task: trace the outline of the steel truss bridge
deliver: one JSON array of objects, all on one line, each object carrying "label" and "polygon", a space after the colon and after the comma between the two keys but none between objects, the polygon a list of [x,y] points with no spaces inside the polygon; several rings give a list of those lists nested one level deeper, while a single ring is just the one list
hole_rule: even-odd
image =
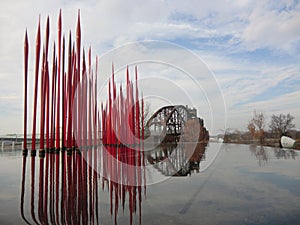
[{"label": "steel truss bridge", "polygon": [[[157,137],[162,137],[168,140],[173,140],[177,141],[180,135],[183,134],[183,130],[186,123],[189,119],[193,119],[197,118],[197,113],[196,109],[192,109],[187,106],[179,105],[171,105],[169,106],[165,106],[157,110],[149,119],[146,124],[146,128],[149,134],[150,131],[152,137],[157,139]],[[203,119],[198,118],[202,127],[203,125]]]}]

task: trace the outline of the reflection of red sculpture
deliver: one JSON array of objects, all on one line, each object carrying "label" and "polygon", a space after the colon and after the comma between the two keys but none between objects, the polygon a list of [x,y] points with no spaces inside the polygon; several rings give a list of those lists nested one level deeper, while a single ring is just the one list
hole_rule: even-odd
[{"label": "reflection of red sculpture", "polygon": [[[21,199],[20,212],[25,223],[30,224],[48,224],[52,223],[59,224],[98,224],[100,219],[99,212],[99,185],[101,182],[100,177],[95,168],[102,165],[107,166],[100,156],[103,149],[101,147],[90,149],[85,153],[72,151],[70,155],[65,151],[56,154],[47,152],[44,156],[40,156],[38,162],[35,155],[31,157],[30,188],[26,188],[26,181],[29,177],[26,176],[26,168],[27,156],[23,156]],[[127,201],[129,209],[130,224],[133,224],[134,214],[139,214],[139,222],[141,225],[142,195],[145,194],[145,189],[141,185],[144,180],[137,168],[136,174],[137,174],[136,182],[140,182],[136,185],[128,185],[115,182],[108,179],[102,179],[102,188],[104,192],[104,185],[107,183],[110,194],[110,211],[117,225],[118,213],[121,207],[124,211]],[[30,202],[26,201],[25,195],[30,195]],[[26,208],[30,208],[30,215],[26,214]],[[83,158],[82,154],[88,154],[87,159]],[[38,177],[38,186],[36,183]]]}]

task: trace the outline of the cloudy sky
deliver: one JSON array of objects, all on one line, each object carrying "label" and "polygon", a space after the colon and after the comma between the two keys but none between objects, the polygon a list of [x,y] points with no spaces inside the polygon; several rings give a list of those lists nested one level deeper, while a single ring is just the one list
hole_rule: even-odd
[{"label": "cloudy sky", "polygon": [[[180,99],[169,99],[168,95],[159,94],[159,90],[168,89],[168,81],[173,81],[173,84],[188,95],[192,95],[192,103],[198,110],[199,114],[203,116],[214,133],[227,127],[245,130],[254,109],[265,112],[268,121],[272,114],[291,113],[295,118],[296,128],[300,127],[300,2],[291,0],[271,1],[259,1],[241,0],[237,1],[217,0],[206,1],[196,0],[191,1],[167,0],[139,1],[135,0],[122,1],[104,0],[73,1],[63,0],[45,1],[31,0],[25,1],[17,0],[1,1],[0,14],[0,82],[0,134],[13,133],[22,133],[23,104],[22,100],[23,82],[23,50],[24,32],[27,27],[30,41],[30,76],[33,77],[34,41],[39,14],[43,30],[46,18],[50,16],[52,41],[55,39],[59,9],[63,11],[63,29],[66,34],[70,30],[75,31],[77,10],[81,9],[82,45],[92,47],[93,53],[99,55],[103,64],[112,61],[121,68],[125,64],[132,64],[143,61],[148,63],[140,63],[141,77],[145,79],[152,78],[144,84],[154,83],[155,78],[165,80],[156,86],[158,98],[164,99],[161,104],[168,102],[180,103]],[[199,76],[207,70],[211,70],[209,75]],[[176,88],[172,88],[174,97],[178,92]],[[127,60],[115,59],[121,55]],[[130,50],[126,49],[124,54],[124,46],[130,46]],[[102,73],[107,73],[103,65]],[[196,80],[197,88],[192,87]],[[153,48],[149,43],[156,43]],[[184,63],[188,57],[191,61]],[[224,117],[228,120],[225,126]],[[155,107],[159,105],[156,100]],[[207,68],[203,69],[200,64]],[[206,102],[203,106],[201,101]]]}]

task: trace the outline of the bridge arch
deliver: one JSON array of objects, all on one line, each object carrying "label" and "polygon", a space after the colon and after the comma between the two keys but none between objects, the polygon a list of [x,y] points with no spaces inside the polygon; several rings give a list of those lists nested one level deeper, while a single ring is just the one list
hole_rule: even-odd
[{"label": "bridge arch", "polygon": [[197,114],[195,109],[190,109],[186,106],[180,105],[171,105],[169,106],[165,106],[157,110],[149,119],[146,124],[146,127],[151,134],[152,135],[163,135],[163,136],[167,135],[178,136],[182,134],[183,130],[184,127],[187,121],[192,118],[196,118]]}]

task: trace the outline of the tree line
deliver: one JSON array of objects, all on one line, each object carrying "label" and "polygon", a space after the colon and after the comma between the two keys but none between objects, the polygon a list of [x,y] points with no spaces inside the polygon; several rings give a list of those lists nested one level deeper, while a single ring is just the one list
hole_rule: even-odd
[{"label": "tree line", "polygon": [[258,142],[262,145],[266,144],[271,145],[278,144],[279,139],[283,136],[287,136],[291,137],[295,139],[300,139],[300,131],[295,130],[295,124],[293,123],[294,117],[290,113],[286,114],[281,113],[279,114],[273,114],[269,123],[267,121],[265,113],[261,111],[254,110],[253,116],[251,117],[246,126],[247,128],[247,132],[242,132],[238,130],[227,129],[224,136],[224,142],[237,142],[239,143]]},{"label": "tree line", "polygon": [[[269,133],[273,134],[273,138],[279,138],[282,136],[292,136],[289,133],[290,130],[296,126],[293,122],[294,118],[295,117],[290,114],[283,114],[281,113],[277,115],[273,114],[269,125]],[[248,130],[251,135],[253,139],[257,139],[262,145],[264,142],[264,140],[266,136],[266,129],[267,123],[265,114],[261,111],[257,112],[259,111],[254,110],[254,114],[253,116],[249,121],[247,126]]]}]

